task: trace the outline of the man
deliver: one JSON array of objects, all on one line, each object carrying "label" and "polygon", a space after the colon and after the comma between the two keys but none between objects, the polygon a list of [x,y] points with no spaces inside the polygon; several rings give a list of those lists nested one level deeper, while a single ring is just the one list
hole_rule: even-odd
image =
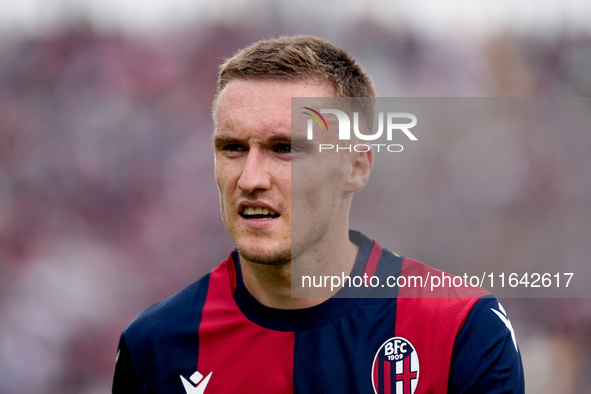
[{"label": "man", "polygon": [[[389,289],[389,299],[376,296],[292,298],[291,271],[295,266],[359,277],[370,274],[378,277],[435,274],[441,273],[416,261],[397,256],[361,234],[347,229],[351,196],[367,183],[373,161],[373,151],[323,155],[315,144],[292,129],[291,97],[376,97],[373,82],[357,62],[343,50],[322,39],[303,35],[258,42],[232,56],[221,68],[213,106],[214,120],[215,177],[219,188],[222,218],[237,247],[227,260],[203,278],[172,297],[145,310],[121,335],[113,388],[113,393],[446,393],[524,392],[521,359],[510,323],[499,303],[482,289],[450,290],[441,298],[424,298],[420,290]],[[323,139],[336,138],[324,132]]]}]

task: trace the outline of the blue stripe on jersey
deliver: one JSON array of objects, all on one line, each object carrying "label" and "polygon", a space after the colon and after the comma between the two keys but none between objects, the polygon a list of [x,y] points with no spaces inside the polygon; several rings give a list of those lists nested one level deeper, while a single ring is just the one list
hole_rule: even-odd
[{"label": "blue stripe on jersey", "polygon": [[359,304],[345,316],[321,329],[304,331],[295,333],[294,366],[294,393],[373,393],[371,376],[373,360],[376,352],[385,340],[394,336],[394,331],[396,316],[396,302],[392,299],[371,298],[359,300]]},{"label": "blue stripe on jersey", "polygon": [[[377,351],[384,342],[395,335],[397,288],[380,287],[376,288],[365,289],[364,296],[385,298],[359,298],[357,305],[348,314],[318,330],[310,330],[295,333],[294,366],[294,393],[374,393],[371,380],[373,360]],[[360,246],[357,262],[350,276],[362,276],[374,242],[359,233],[350,231],[350,239]],[[402,259],[384,249],[375,275],[380,277],[380,284],[389,275],[399,275],[402,267]]]}]

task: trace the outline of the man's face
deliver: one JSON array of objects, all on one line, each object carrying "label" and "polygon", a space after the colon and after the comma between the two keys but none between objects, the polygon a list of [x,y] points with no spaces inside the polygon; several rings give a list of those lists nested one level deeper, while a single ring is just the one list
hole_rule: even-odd
[{"label": "man's face", "polygon": [[303,132],[301,136],[292,135],[291,124],[291,97],[331,97],[333,92],[326,85],[272,81],[233,80],[225,88],[218,102],[216,128],[214,136],[215,152],[215,174],[220,194],[222,218],[242,257],[250,261],[268,264],[277,264],[290,261],[292,256],[292,163],[296,164],[305,176],[298,176],[297,188],[298,208],[296,223],[307,228],[293,239],[299,245],[311,244],[328,231],[341,201],[343,167],[336,162],[332,165],[321,164],[322,160],[329,160],[329,156],[317,153],[317,145],[305,139]]}]

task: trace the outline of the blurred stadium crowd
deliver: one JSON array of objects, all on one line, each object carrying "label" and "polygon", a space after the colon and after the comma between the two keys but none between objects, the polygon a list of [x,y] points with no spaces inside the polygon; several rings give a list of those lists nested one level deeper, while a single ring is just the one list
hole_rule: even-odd
[{"label": "blurred stadium crowd", "polygon": [[[215,77],[220,61],[241,46],[277,32],[236,25],[214,25],[161,38],[99,33],[85,24],[45,36],[14,39],[0,43],[0,393],[97,393],[109,391],[119,333],[141,309],[190,283],[226,258],[232,246],[219,217],[218,198],[213,175],[211,101],[215,88]],[[591,36],[521,37],[504,31],[478,42],[449,39],[426,39],[405,28],[390,30],[363,19],[351,25],[335,41],[356,55],[376,78],[382,96],[591,96]],[[526,364],[528,386],[536,393],[591,393],[591,304],[586,300],[517,300],[505,301],[518,335]],[[570,165],[587,174],[591,173],[590,147],[581,147]],[[562,177],[549,163],[546,177]],[[548,203],[532,207],[532,216],[548,208]],[[589,234],[563,233],[563,237],[589,238]],[[579,201],[588,207],[589,185]],[[588,263],[589,249],[575,251]],[[435,250],[425,260],[438,261]],[[418,241],[406,249],[419,249]]]}]

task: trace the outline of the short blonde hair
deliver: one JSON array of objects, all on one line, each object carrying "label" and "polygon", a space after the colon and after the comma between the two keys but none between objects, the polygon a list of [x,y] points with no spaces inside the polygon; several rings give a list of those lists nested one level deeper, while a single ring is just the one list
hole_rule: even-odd
[{"label": "short blonde hair", "polygon": [[284,36],[279,38],[259,41],[239,51],[221,65],[217,84],[217,88],[213,104],[213,114],[215,119],[217,103],[222,91],[229,82],[234,79],[253,80],[277,80],[295,82],[299,81],[303,82],[316,81],[326,83],[334,89],[335,97],[376,97],[377,93],[372,79],[358,62],[349,54],[339,47],[324,39],[313,36],[297,35],[299,36]]}]

